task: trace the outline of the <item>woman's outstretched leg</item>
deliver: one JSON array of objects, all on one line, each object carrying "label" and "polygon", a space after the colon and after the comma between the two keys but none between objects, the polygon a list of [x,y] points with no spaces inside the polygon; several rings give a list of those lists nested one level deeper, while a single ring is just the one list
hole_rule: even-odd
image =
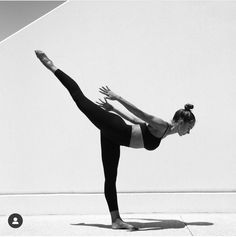
[{"label": "woman's outstretched leg", "polygon": [[106,135],[101,132],[101,149],[103,166],[105,179],[104,190],[105,197],[108,205],[111,217],[112,224],[112,228],[115,229],[122,229],[137,230],[137,228],[123,221],[120,216],[119,211],[117,199],[116,182],[117,176],[117,172],[120,155],[120,145],[115,144],[114,142],[109,139]]},{"label": "woman's outstretched leg", "polygon": [[131,134],[131,130],[132,130],[131,126],[126,124],[120,117],[114,114],[104,110],[97,105],[91,101],[85,96],[76,82],[66,74],[55,66],[51,60],[42,51],[36,50],[35,52],[40,61],[50,70],[53,72],[60,81],[67,89],[80,110],[85,114],[94,125],[102,131],[106,131],[106,133],[109,133],[111,138],[121,145],[129,146]]}]

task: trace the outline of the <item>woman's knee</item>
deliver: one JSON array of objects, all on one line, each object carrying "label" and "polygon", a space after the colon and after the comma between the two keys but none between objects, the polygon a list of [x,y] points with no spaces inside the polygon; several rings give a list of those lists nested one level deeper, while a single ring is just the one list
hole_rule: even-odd
[{"label": "woman's knee", "polygon": [[107,189],[111,188],[116,187],[116,179],[112,179],[108,181],[105,181],[105,188],[109,188]]}]

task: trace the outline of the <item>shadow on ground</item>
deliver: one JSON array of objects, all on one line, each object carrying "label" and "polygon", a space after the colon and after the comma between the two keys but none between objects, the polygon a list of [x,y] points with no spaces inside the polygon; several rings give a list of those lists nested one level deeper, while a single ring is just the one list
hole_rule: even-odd
[{"label": "shadow on ground", "polygon": [[[169,229],[177,229],[184,228],[189,225],[202,226],[206,226],[213,225],[213,223],[207,222],[185,222],[177,220],[173,220],[169,219],[168,220],[158,219],[152,219],[134,218],[125,218],[124,221],[125,221],[128,219],[141,220],[146,222],[128,221],[126,222],[138,228],[138,231],[158,230]],[[111,229],[111,225],[97,224],[93,224],[80,223],[76,224],[70,224],[73,225],[84,226],[97,227],[102,228]]]}]

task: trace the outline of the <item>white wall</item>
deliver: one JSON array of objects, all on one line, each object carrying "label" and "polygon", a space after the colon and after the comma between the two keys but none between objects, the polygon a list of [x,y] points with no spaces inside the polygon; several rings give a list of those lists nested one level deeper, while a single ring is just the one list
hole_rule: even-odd
[{"label": "white wall", "polygon": [[1,67],[0,92],[0,106],[1,110],[0,123],[0,189],[1,194],[96,192],[103,192],[103,171],[100,154],[99,133],[93,125],[81,114],[65,89],[50,72],[43,67],[34,54],[34,49],[42,49],[52,58],[55,64],[75,79],[89,98],[95,101],[99,98],[98,88],[103,85],[108,85],[116,92],[145,111],[170,121],[175,111],[189,102],[195,105],[194,111],[197,122],[190,135],[183,137],[176,135],[168,137],[162,141],[161,146],[153,152],[122,148],[117,185],[118,191],[141,192],[149,191],[158,192],[205,191],[209,192],[222,191],[236,191],[236,180],[235,143],[236,129],[234,125],[236,120],[235,79],[236,69],[235,65],[236,51],[236,2],[134,2],[115,2],[68,2],[49,14],[0,44],[0,63]]}]

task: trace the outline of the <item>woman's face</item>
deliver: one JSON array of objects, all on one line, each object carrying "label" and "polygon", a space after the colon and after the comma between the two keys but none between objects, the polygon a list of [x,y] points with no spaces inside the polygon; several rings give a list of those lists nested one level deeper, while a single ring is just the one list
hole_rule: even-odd
[{"label": "woman's face", "polygon": [[178,126],[178,132],[179,136],[182,136],[190,133],[190,130],[193,128],[194,124],[194,123],[185,122],[182,120],[180,120]]}]

